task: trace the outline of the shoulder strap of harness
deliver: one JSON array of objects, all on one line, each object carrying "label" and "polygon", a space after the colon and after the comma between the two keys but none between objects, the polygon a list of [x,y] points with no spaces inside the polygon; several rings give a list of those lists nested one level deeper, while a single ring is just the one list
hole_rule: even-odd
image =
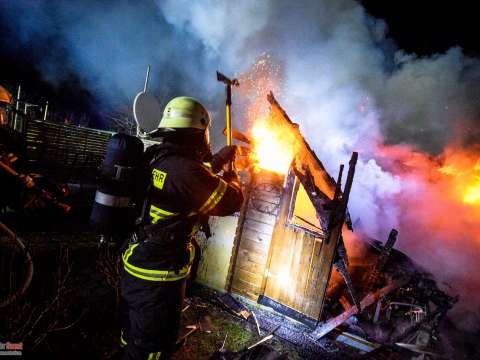
[{"label": "shoulder strap of harness", "polygon": [[151,169],[156,162],[161,159],[164,155],[160,150],[160,145],[153,145],[152,148],[147,150],[145,160],[144,158],[142,162],[144,174],[148,177],[148,184],[146,189],[143,195],[144,197],[142,208],[141,212],[137,220],[136,224],[139,225],[143,222],[148,206],[148,195],[150,192],[152,185],[152,181],[150,175]]}]

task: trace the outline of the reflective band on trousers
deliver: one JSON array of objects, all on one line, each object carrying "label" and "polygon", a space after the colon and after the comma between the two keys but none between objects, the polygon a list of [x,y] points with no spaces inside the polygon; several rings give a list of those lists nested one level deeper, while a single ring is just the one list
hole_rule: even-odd
[{"label": "reflective band on trousers", "polygon": [[227,184],[224,180],[220,179],[219,178],[219,183],[217,187],[212,193],[205,203],[202,206],[199,210],[199,213],[203,213],[203,214],[207,213],[213,209],[220,201],[226,192],[227,188]]},{"label": "reflective band on trousers", "polygon": [[161,355],[161,352],[153,352],[155,353],[150,353],[147,360],[159,360]]},{"label": "reflective band on trousers", "polygon": [[105,206],[119,208],[123,208],[128,207],[131,198],[127,197],[116,196],[97,191],[95,197],[95,202]]},{"label": "reflective band on trousers", "polygon": [[137,243],[130,246],[125,252],[122,256],[125,271],[126,271],[131,275],[138,278],[145,280],[152,281],[176,281],[184,278],[189,275],[190,268],[194,258],[195,254],[195,250],[193,245],[189,243],[188,248],[190,255],[189,262],[183,267],[179,271],[169,270],[156,270],[146,269],[135,266],[128,262],[129,259],[133,253],[134,249],[140,244]]},{"label": "reflective band on trousers", "polygon": [[127,341],[124,339],[123,334],[123,330],[121,331],[120,340],[120,345],[121,347],[125,347],[127,345]]}]

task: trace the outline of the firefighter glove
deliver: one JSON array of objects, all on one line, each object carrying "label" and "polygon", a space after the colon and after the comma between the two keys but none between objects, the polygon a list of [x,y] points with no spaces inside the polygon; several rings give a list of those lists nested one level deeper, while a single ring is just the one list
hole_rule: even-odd
[{"label": "firefighter glove", "polygon": [[232,161],[234,161],[236,153],[237,153],[237,146],[235,145],[224,146],[218,153],[214,154],[211,162],[212,166],[212,171],[215,173],[219,171],[223,168],[223,166]]},{"label": "firefighter glove", "polygon": [[229,171],[225,171],[222,177],[228,183],[234,182],[239,183],[239,179],[238,175],[235,170],[231,170]]}]

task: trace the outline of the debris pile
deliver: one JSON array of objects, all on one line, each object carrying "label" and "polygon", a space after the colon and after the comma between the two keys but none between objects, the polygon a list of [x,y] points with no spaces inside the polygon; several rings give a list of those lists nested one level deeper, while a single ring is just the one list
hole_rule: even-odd
[{"label": "debris pile", "polygon": [[[361,267],[351,258],[349,268],[356,291],[359,296],[359,309],[351,298],[351,294],[345,282],[333,281],[329,289],[323,319],[313,329],[250,302],[245,302],[244,298],[234,297],[228,293],[215,297],[214,304],[219,305],[243,321],[252,323],[251,330],[266,338],[271,335],[290,342],[306,350],[304,354],[305,358],[313,358],[321,354],[327,358],[356,358],[360,356],[373,359],[390,358],[409,359],[416,355],[425,359],[441,355],[445,356],[447,351],[441,341],[440,326],[447,313],[458,300],[439,289],[432,275],[418,266],[405,255],[393,248],[399,232],[393,229],[384,245],[378,241],[365,242],[366,250]],[[244,353],[216,352],[214,359],[247,359]],[[265,335],[261,334],[263,329],[273,329]]]},{"label": "debris pile", "polygon": [[352,277],[356,280],[355,287],[362,296],[360,303],[361,311],[348,300],[346,285],[334,284],[330,289],[326,312],[330,315],[325,321],[320,323],[309,336],[317,340],[327,335],[336,341],[357,349],[361,353],[370,353],[364,358],[375,358],[376,354],[387,351],[390,353],[404,349],[425,356],[444,355],[445,351],[439,335],[441,321],[458,300],[439,289],[433,276],[418,266],[402,253],[393,248],[398,233],[394,228],[384,245],[378,241],[367,243],[366,262],[361,266],[353,267]]}]

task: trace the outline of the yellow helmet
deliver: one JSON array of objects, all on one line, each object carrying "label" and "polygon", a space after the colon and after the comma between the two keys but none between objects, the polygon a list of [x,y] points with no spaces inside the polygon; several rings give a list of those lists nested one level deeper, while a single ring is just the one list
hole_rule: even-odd
[{"label": "yellow helmet", "polygon": [[4,88],[5,87],[0,86],[0,104],[12,104],[13,102],[13,98],[9,91]]},{"label": "yellow helmet", "polygon": [[193,98],[184,96],[176,97],[169,101],[165,107],[162,118],[158,127],[159,130],[166,129],[195,129],[207,131],[211,121],[210,115],[205,107],[200,102]]}]

